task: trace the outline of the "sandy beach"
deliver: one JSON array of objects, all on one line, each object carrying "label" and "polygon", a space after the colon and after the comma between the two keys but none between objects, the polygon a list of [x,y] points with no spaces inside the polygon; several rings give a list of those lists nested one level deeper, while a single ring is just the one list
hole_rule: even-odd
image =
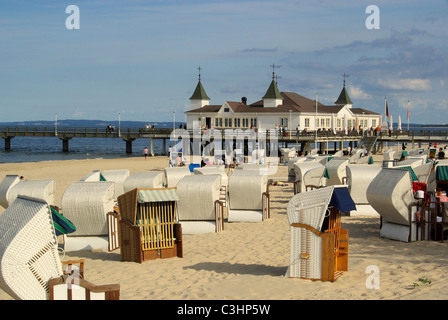
[{"label": "sandy beach", "polygon": [[[244,300],[286,300],[307,299],[318,300],[325,299],[336,300],[448,299],[448,242],[424,241],[407,243],[381,238],[379,234],[379,216],[365,215],[361,212],[355,212],[350,216],[343,217],[341,225],[349,231],[349,270],[334,282],[325,282],[288,278],[284,276],[288,266],[290,254],[290,233],[286,212],[287,203],[293,195],[293,187],[290,182],[285,186],[270,186],[271,202],[271,219],[258,223],[226,223],[224,232],[216,234],[184,235],[184,257],[146,261],[142,263],[121,262],[119,250],[112,252],[68,252],[63,260],[85,258],[85,279],[97,285],[119,283],[121,288],[120,295],[121,300],[225,300],[229,299]],[[129,169],[130,173],[161,169],[168,166],[168,157],[139,158],[134,158],[58,161],[0,164],[0,179],[9,174],[23,175],[27,179],[54,179],[56,183],[55,205],[60,205],[62,194],[73,181],[77,181],[93,170]],[[368,266],[376,266],[379,271],[379,289],[365,285],[370,275]],[[287,166],[281,164],[273,177],[275,181],[285,181],[287,174]],[[0,290],[0,300],[12,300],[9,295]],[[381,162],[382,156],[375,156],[375,165]],[[428,279],[432,283],[422,283],[419,278]]]}]

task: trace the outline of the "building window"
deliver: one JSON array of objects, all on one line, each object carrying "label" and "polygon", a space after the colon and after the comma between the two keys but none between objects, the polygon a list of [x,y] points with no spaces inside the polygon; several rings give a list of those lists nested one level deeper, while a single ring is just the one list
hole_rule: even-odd
[{"label": "building window", "polygon": [[249,127],[249,119],[247,118],[243,118],[242,121],[242,127],[246,128]]},{"label": "building window", "polygon": [[225,118],[224,121],[225,127],[232,127],[232,118]]},{"label": "building window", "polygon": [[341,119],[337,119],[337,127],[340,128],[341,128]]},{"label": "building window", "polygon": [[372,119],[372,127],[376,128],[376,119]]},{"label": "building window", "polygon": [[309,128],[310,126],[310,119],[309,118],[305,118],[304,121],[305,128]]},{"label": "building window", "polygon": [[251,128],[252,126],[257,127],[257,119],[256,118],[251,118],[250,121]]},{"label": "building window", "polygon": [[325,120],[323,117],[320,122],[321,122],[321,127],[325,127]]},{"label": "building window", "polygon": [[280,118],[280,127],[288,127],[288,118]]},{"label": "building window", "polygon": [[224,107],[224,112],[229,112],[230,110],[227,106],[225,109]]},{"label": "building window", "polygon": [[222,127],[222,118],[215,118],[215,127]]},{"label": "building window", "polygon": [[326,118],[326,127],[329,128],[330,128],[330,118]]},{"label": "building window", "polygon": [[241,127],[241,119],[239,118],[235,118],[234,121],[234,127],[239,128]]}]

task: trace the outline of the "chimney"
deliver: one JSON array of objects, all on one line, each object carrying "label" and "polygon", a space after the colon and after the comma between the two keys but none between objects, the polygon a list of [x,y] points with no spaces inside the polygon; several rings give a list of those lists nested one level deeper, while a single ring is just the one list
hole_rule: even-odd
[{"label": "chimney", "polygon": [[247,98],[246,97],[242,97],[242,99],[241,97],[242,103],[246,105],[247,103]]}]

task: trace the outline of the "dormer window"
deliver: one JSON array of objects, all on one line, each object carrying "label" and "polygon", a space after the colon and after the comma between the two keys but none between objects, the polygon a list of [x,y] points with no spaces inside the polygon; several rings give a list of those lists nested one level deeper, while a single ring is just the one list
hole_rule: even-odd
[{"label": "dormer window", "polygon": [[224,107],[224,112],[229,112],[230,110],[230,108],[226,107],[225,109]]}]

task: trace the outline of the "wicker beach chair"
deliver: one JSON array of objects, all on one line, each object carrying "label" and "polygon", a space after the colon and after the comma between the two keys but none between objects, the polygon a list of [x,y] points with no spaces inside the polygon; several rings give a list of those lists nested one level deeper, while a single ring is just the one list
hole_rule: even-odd
[{"label": "wicker beach chair", "polygon": [[390,168],[383,168],[371,182],[367,190],[367,199],[370,204],[381,216],[381,223],[380,236],[387,238],[407,242],[421,240],[422,234],[428,235],[427,230],[421,230],[421,228],[426,228],[426,226],[421,226],[418,222],[416,216],[418,209],[418,204],[414,198],[413,183],[410,170],[402,170]]},{"label": "wicker beach chair", "polygon": [[5,177],[0,184],[0,205],[6,209],[9,205],[8,196],[9,198],[9,193],[12,188],[15,185],[20,182],[20,177],[17,175],[6,175]]},{"label": "wicker beach chair", "polygon": [[48,280],[62,275],[62,268],[59,260],[56,235],[52,223],[51,213],[46,202],[20,196],[0,216],[0,287],[15,299],[32,300],[40,300],[47,299],[48,287]]},{"label": "wicker beach chair", "polygon": [[97,182],[74,182],[67,188],[62,197],[61,204],[61,209],[64,216],[71,221],[77,227],[77,231],[69,235],[65,239],[65,251],[86,250],[99,250],[108,251],[109,232],[108,225],[108,213],[114,212],[115,186],[114,182],[102,181]]},{"label": "wicker beach chair", "polygon": [[305,186],[305,191],[326,186],[326,179],[327,181],[326,172],[326,168],[325,166],[321,166],[309,170],[304,174],[303,179],[303,183]]},{"label": "wicker beach chair", "polygon": [[143,261],[161,258],[183,257],[182,232],[182,227],[176,220],[175,214],[177,209],[178,196],[175,188],[162,188],[152,189],[143,188],[139,189],[134,189],[118,197],[118,202],[120,210],[120,226],[119,230],[120,234],[120,252],[122,261],[130,261],[142,263]]},{"label": "wicker beach chair", "polygon": [[229,178],[229,185],[228,194],[229,198],[228,215],[228,222],[258,222],[266,220],[270,217],[270,205],[268,189],[268,175],[262,174],[257,170],[235,170]]},{"label": "wicker beach chair", "polygon": [[346,174],[346,168],[347,166],[350,162],[350,160],[346,159],[333,158],[332,160],[328,162],[325,166],[327,170],[328,176],[327,185],[341,185],[345,184]]},{"label": "wicker beach chair", "polygon": [[182,226],[182,230],[183,234],[194,234],[220,232],[224,229],[224,204],[220,201],[222,185],[221,180],[222,174],[209,174],[197,174],[180,179],[177,185],[177,194],[179,199],[177,207],[177,213],[179,222]]},{"label": "wicker beach chair", "polygon": [[[348,270],[348,234],[347,230],[341,228],[341,211],[334,207],[328,207],[333,199],[336,187],[329,186],[297,194],[292,197],[288,204],[287,209],[288,220],[291,231],[291,238],[290,261],[285,277],[289,277],[327,281],[335,281],[343,272]],[[345,195],[338,192],[338,196]],[[341,188],[340,191],[346,191]],[[349,194],[347,191],[345,197]]]},{"label": "wicker beach chair", "polygon": [[[59,257],[57,235],[51,210],[47,203],[40,200],[27,197],[19,196],[0,217],[0,287],[15,299],[26,300],[42,300],[55,298],[50,294],[55,281],[61,285],[67,286],[71,283],[86,282],[73,274],[66,276]],[[113,298],[119,299],[119,285],[97,286],[91,286],[95,288],[95,292],[104,291],[104,289],[114,287]],[[64,264],[72,264],[73,261],[68,261]],[[103,298],[111,298],[111,296],[104,296]],[[101,298],[97,294],[94,298]],[[70,281],[66,282],[68,277]]]},{"label": "wicker beach chair", "polygon": [[134,189],[139,188],[162,188],[166,186],[166,180],[164,171],[151,171],[147,172],[140,172],[131,174],[124,182],[124,192],[126,193]]},{"label": "wicker beach chair", "polygon": [[179,180],[184,177],[189,175],[190,177],[191,173],[188,167],[169,167],[164,169],[165,173],[165,177],[166,183],[168,188],[176,187]]},{"label": "wicker beach chair", "polygon": [[294,185],[294,194],[304,192],[306,191],[306,187],[304,179],[305,174],[310,170],[317,168],[324,168],[324,166],[318,162],[316,161],[306,161],[304,162],[296,162],[294,165],[295,178]]},{"label": "wicker beach chair", "polygon": [[225,220],[227,218],[228,198],[228,181],[229,179],[227,174],[221,167],[213,166],[205,166],[201,168],[195,168],[194,170],[194,174],[197,175],[220,175],[221,177],[221,183],[219,200],[221,205],[224,207],[224,216]]}]

